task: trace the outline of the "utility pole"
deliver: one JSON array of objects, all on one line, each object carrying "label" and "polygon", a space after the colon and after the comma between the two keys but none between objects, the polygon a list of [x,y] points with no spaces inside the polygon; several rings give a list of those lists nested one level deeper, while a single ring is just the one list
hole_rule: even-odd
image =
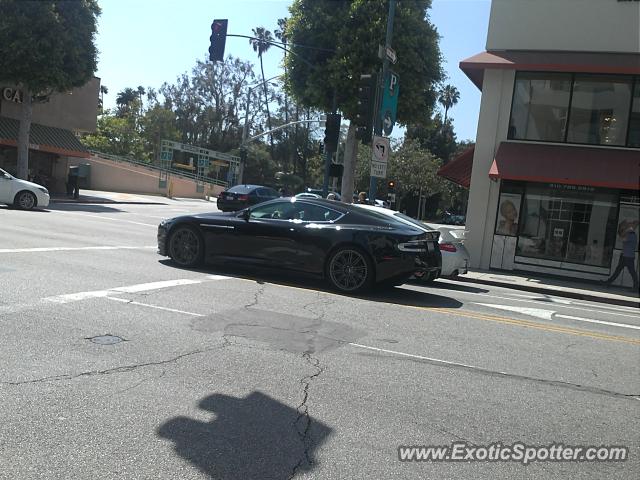
[{"label": "utility pole", "polygon": [[[385,45],[385,55],[383,61],[382,75],[379,81],[383,88],[384,88],[389,69],[389,58],[386,52],[391,48],[391,44],[393,33],[393,27],[395,12],[396,0],[389,0],[389,7],[386,32]],[[383,94],[382,90],[379,88],[378,102],[377,100],[374,114],[375,116],[374,131],[377,136],[382,135],[382,120],[379,113],[380,108],[379,104]],[[372,203],[375,203],[375,198],[377,190],[377,177],[371,176],[370,179],[369,198]]]}]

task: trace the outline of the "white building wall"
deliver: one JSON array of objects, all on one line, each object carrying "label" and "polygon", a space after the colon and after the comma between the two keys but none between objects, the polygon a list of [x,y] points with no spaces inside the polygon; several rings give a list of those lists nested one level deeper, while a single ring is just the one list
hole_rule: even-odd
[{"label": "white building wall", "polygon": [[487,42],[487,50],[532,50],[640,53],[640,1],[600,0],[493,0]]},{"label": "white building wall", "polygon": [[465,245],[470,254],[472,268],[489,269],[493,236],[499,193],[499,182],[492,181],[488,175],[499,144],[507,138],[511,101],[515,75],[514,71],[506,70],[486,70],[484,74],[483,91],[478,125],[466,222],[467,238]]}]

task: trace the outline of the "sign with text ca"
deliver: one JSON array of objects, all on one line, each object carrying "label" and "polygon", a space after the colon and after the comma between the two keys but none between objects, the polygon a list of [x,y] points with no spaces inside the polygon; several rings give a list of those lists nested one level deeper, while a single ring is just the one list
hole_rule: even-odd
[{"label": "sign with text ca", "polygon": [[396,119],[398,99],[399,89],[399,76],[395,73],[389,70],[383,80],[383,85],[382,98],[379,113],[383,133],[388,136],[390,135],[393,129]]}]

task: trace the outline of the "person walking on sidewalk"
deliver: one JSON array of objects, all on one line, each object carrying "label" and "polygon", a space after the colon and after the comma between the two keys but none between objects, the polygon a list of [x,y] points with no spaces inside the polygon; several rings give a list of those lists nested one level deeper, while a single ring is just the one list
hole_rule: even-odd
[{"label": "person walking on sidewalk", "polygon": [[638,277],[635,268],[635,253],[638,240],[633,227],[629,226],[624,234],[622,246],[622,253],[618,264],[615,270],[609,279],[605,283],[610,286],[614,280],[615,280],[626,266],[633,280],[633,290],[637,292],[638,290]]}]

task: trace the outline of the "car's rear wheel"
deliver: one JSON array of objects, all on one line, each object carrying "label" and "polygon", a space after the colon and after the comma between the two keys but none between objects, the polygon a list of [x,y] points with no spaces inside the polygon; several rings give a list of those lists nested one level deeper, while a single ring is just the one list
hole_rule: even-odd
[{"label": "car's rear wheel", "polygon": [[192,267],[198,265],[202,261],[204,254],[204,246],[202,238],[196,230],[187,226],[182,227],[178,227],[171,235],[169,239],[169,255],[172,260],[182,267]]},{"label": "car's rear wheel", "polygon": [[368,255],[356,247],[346,246],[339,248],[332,253],[327,262],[326,276],[331,286],[340,291],[347,293],[357,293],[370,289],[373,283],[374,277],[374,271],[373,264]]},{"label": "car's rear wheel", "polygon": [[14,207],[24,210],[31,210],[37,205],[37,201],[36,197],[32,192],[26,191],[20,191],[16,196],[14,200]]}]

